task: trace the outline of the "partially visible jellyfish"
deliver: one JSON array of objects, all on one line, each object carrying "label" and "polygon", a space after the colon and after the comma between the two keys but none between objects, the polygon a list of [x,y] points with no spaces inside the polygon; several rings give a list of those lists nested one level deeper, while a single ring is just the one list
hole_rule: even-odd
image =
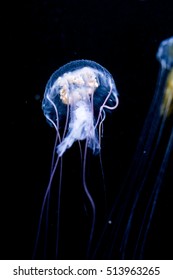
[{"label": "partially visible jellyfish", "polygon": [[[103,122],[106,116],[106,112],[113,110],[118,106],[118,95],[115,83],[111,74],[103,67],[94,61],[84,60],[77,60],[69,63],[60,68],[52,74],[46,86],[44,96],[42,103],[42,108],[45,116],[48,122],[56,131],[56,137],[52,160],[50,179],[45,193],[40,216],[34,254],[34,258],[36,257],[40,235],[41,227],[43,220],[43,216],[46,221],[45,245],[45,258],[46,256],[46,252],[47,242],[46,238],[48,234],[49,204],[53,179],[58,166],[60,171],[59,176],[59,182],[57,218],[57,234],[55,248],[55,257],[58,258],[59,244],[59,233],[60,207],[61,197],[62,175],[62,158],[67,149],[68,149],[72,146],[74,142],[78,141],[81,154],[82,164],[82,181],[84,190],[90,204],[92,211],[91,227],[86,252],[86,256],[89,256],[94,229],[96,216],[95,204],[87,186],[86,177],[86,166],[87,148],[91,149],[94,155],[100,154],[101,144],[101,138],[103,131]],[[80,142],[85,140],[84,148],[82,149]]]},{"label": "partially visible jellyfish", "polygon": [[[94,253],[94,258],[101,254],[103,258],[109,258],[131,259],[144,258],[148,234],[161,187],[163,183],[167,167],[170,162],[173,151],[173,63],[173,37],[172,37],[160,43],[156,56],[161,65],[156,88],[154,96],[142,130],[134,157],[127,176],[122,184],[120,193],[116,198],[109,217]],[[103,244],[106,249],[102,253]]]},{"label": "partially visible jellyfish", "polygon": [[161,42],[156,55],[157,60],[160,62],[160,71],[154,97],[141,134],[138,147],[134,158],[133,175],[130,184],[132,187],[137,183],[137,191],[125,230],[121,245],[122,255],[124,259],[127,251],[131,228],[135,218],[135,212],[136,206],[143,202],[143,197],[148,198],[145,209],[140,217],[141,221],[136,238],[136,242],[133,254],[133,258],[140,257],[138,258],[143,258],[148,234],[161,187],[163,182],[167,166],[171,157],[170,157],[173,150],[173,121],[172,117],[173,111],[173,36]]}]

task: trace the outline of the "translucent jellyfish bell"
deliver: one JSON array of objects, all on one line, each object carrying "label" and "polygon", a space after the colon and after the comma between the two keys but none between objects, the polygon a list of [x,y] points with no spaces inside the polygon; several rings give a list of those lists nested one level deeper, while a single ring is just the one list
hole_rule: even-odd
[{"label": "translucent jellyfish bell", "polygon": [[57,146],[57,152],[59,156],[62,156],[66,150],[72,146],[74,142],[86,139],[88,147],[92,149],[96,155],[100,150],[99,133],[96,129],[105,117],[105,110],[111,110],[116,108],[118,104],[118,95],[114,81],[110,73],[103,67],[95,62],[87,60],[79,60],[77,61],[73,61],[58,69],[50,78],[47,84],[42,105],[44,114],[51,125],[52,124],[58,131],[62,121],[65,117],[66,121],[66,124],[64,128],[64,137]]}]

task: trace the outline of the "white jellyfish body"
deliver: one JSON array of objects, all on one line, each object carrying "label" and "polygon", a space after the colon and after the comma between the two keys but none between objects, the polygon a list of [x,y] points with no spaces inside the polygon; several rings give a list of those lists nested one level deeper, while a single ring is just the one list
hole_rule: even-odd
[{"label": "white jellyfish body", "polygon": [[99,151],[100,147],[97,135],[94,128],[94,124],[92,102],[92,96],[94,92],[99,85],[96,79],[96,77],[92,69],[88,67],[85,67],[80,70],[78,70],[65,74],[61,77],[59,77],[55,85],[59,87],[60,94],[60,98],[65,104],[70,105],[70,118],[68,126],[68,132],[64,140],[58,145],[57,150],[59,156],[62,156],[66,149],[71,147],[74,141],[87,139],[88,145],[94,152]]}]

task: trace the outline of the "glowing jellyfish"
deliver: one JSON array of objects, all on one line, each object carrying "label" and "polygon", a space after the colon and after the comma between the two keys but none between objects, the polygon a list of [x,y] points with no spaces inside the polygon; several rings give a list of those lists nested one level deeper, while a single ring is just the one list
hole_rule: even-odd
[{"label": "glowing jellyfish", "polygon": [[[59,162],[60,166],[58,204],[57,237],[55,248],[55,256],[58,257],[59,229],[60,203],[62,172],[62,157],[68,148],[69,149],[75,141],[78,141],[81,153],[82,163],[82,179],[84,190],[92,208],[92,218],[90,234],[87,249],[87,254],[89,254],[95,223],[95,205],[91,195],[87,187],[85,175],[87,149],[90,148],[93,152],[93,154],[99,154],[101,147],[101,138],[103,130],[103,122],[106,116],[106,112],[113,110],[118,106],[118,93],[112,76],[105,68],[93,61],[85,60],[77,60],[67,64],[55,71],[47,83],[42,104],[42,108],[45,116],[50,125],[55,128],[56,132],[55,148],[53,154],[51,171],[49,183],[43,201],[39,223],[37,236],[34,255],[36,254],[44,212],[47,212],[46,216],[48,220],[48,211],[51,187],[54,176]],[[80,141],[85,140],[85,146],[83,152],[80,145]]]},{"label": "glowing jellyfish", "polygon": [[96,258],[101,252],[101,247],[107,248],[103,255],[104,258],[136,259],[144,257],[146,243],[151,223],[161,187],[163,182],[167,166],[170,164],[171,155],[173,152],[173,68],[173,36],[160,44],[156,57],[161,66],[155,93],[138,142],[137,148],[135,153],[127,176],[122,184],[120,194],[116,197],[114,205],[108,219],[109,222],[105,225],[103,232],[96,248],[94,256]]}]

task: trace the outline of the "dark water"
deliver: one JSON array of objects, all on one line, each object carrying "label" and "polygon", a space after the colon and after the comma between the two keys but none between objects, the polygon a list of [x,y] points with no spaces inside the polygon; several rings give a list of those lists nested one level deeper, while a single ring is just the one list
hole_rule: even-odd
[{"label": "dark water", "polygon": [[[4,111],[1,121],[6,130],[0,135],[5,141],[5,147],[2,145],[3,163],[1,189],[1,218],[0,241],[1,245],[0,254],[1,259],[31,259],[32,255],[42,201],[49,178],[51,159],[55,135],[55,131],[47,124],[41,108],[41,104],[46,84],[51,74],[61,66],[73,60],[80,59],[93,60],[107,68],[114,78],[119,94],[119,106],[112,114],[107,116],[104,125],[104,137],[102,143],[102,156],[105,181],[105,190],[101,174],[98,158],[94,158],[89,152],[88,158],[87,183],[96,205],[96,225],[91,257],[99,259],[110,258],[123,258],[120,248],[124,229],[128,219],[128,214],[132,206],[134,197],[128,196],[128,182],[119,198],[124,180],[127,176],[130,164],[137,145],[140,133],[155,91],[160,65],[156,58],[156,52],[161,41],[172,36],[173,15],[173,6],[166,1],[161,2],[155,1],[108,1],[43,1],[26,1],[20,5],[15,3],[6,7],[4,12],[3,25],[5,29],[3,44],[5,48],[3,54],[6,58],[6,66],[3,71],[6,77],[2,82],[5,86],[1,93],[5,100],[1,105]],[[60,258],[67,259],[85,258],[86,247],[91,218],[90,206],[84,194],[81,182],[80,156],[77,144],[66,153],[63,164],[63,178]],[[172,259],[172,208],[173,192],[172,161],[170,157],[159,196],[142,258],[147,259]],[[136,226],[134,221],[130,235],[130,239],[126,251],[125,258],[132,259],[136,242],[136,232],[141,219],[140,212],[145,210],[159,167],[155,164],[148,182],[142,199],[137,207]],[[50,247],[45,258],[56,258],[53,251],[56,232],[56,198],[51,203],[50,236]],[[128,200],[126,211],[116,238],[117,226],[112,231],[107,226],[105,236],[99,241],[103,232],[104,222],[109,219],[110,211],[114,209],[110,227],[121,218],[124,199]],[[168,141],[163,139],[156,160],[162,158]],[[43,250],[44,240],[40,241],[38,257],[44,258]],[[57,194],[55,185],[58,180],[58,173],[54,181],[54,198]],[[117,208],[113,208],[118,198],[118,204]],[[170,128],[165,136],[169,138]]]}]

